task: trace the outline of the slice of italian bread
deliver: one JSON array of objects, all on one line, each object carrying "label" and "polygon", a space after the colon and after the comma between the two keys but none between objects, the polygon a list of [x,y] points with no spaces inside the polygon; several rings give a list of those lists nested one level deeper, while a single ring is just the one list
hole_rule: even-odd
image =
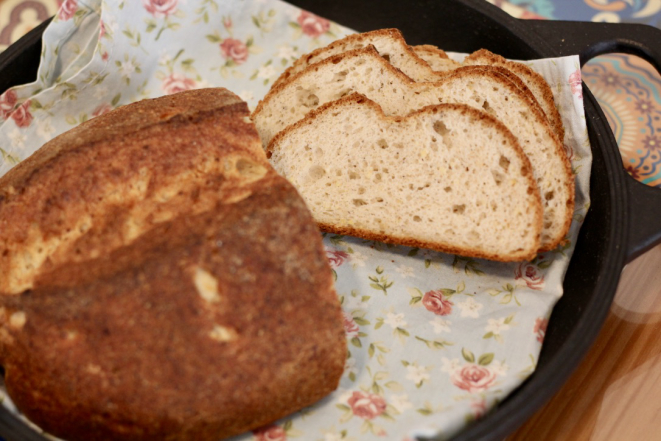
[{"label": "slice of italian bread", "polygon": [[317,63],[337,54],[366,47],[371,45],[375,47],[381,56],[382,56],[415,81],[435,81],[442,77],[442,73],[434,71],[427,62],[417,56],[413,49],[408,45],[399,30],[392,28],[357,34],[352,34],[302,56],[296,60],[292,66],[285,70],[273,84],[274,87],[313,64]]},{"label": "slice of italian bread", "polygon": [[573,176],[568,159],[541,112],[505,77],[485,67],[463,67],[446,76],[444,80],[436,83],[420,83],[411,80],[384,60],[372,46],[335,56],[311,66],[270,91],[252,115],[265,147],[275,135],[286,127],[304,118],[310,110],[354,92],[361,93],[381,106],[385,114],[402,116],[422,107],[439,103],[460,103],[483,109],[500,119],[512,132],[531,161],[535,178],[543,198],[544,208],[544,228],[542,232],[540,252],[553,249],[563,240],[570,226],[574,203],[574,191]]},{"label": "slice of italian bread", "polygon": [[423,45],[410,46],[414,53],[426,62],[435,72],[443,72],[453,70],[461,66],[461,64],[449,58],[446,52],[436,46],[427,44]]},{"label": "slice of italian bread", "polygon": [[277,135],[267,149],[273,167],[295,185],[306,202],[322,230],[392,243],[429,248],[445,252],[500,261],[515,261],[533,258],[539,248],[542,219],[541,201],[528,158],[522,151],[517,140],[503,124],[485,112],[461,104],[440,104],[423,108],[403,117],[387,117],[377,104],[358,94],[352,94],[344,98],[327,104]]},{"label": "slice of italian bread", "polygon": [[[433,45],[408,46],[400,31],[394,28],[377,30],[359,34],[352,34],[302,56],[289,68],[285,70],[273,84],[273,88],[311,65],[343,52],[364,48],[370,45],[374,46],[381,56],[414,81],[428,82],[441,80],[447,73],[466,65],[451,60],[443,50]],[[507,76],[525,93],[534,104],[538,105],[536,97],[517,74],[508,70],[503,63],[490,62],[488,58],[483,57],[485,51],[477,51],[470,60],[469,65],[482,65],[499,66],[501,73]],[[547,91],[542,91],[544,84],[543,78],[531,78],[528,83],[533,84],[538,92],[539,98],[547,101],[542,111],[546,115],[545,108],[554,108],[552,94],[549,104]],[[523,69],[515,63],[511,66],[518,72]],[[519,75],[530,77],[528,71],[522,71]],[[555,130],[561,141],[562,130]],[[557,126],[557,120],[553,123]]]},{"label": "slice of italian bread", "polygon": [[484,49],[481,49],[469,55],[463,62],[464,65],[487,65],[504,67],[511,71],[521,79],[536,98],[545,114],[554,132],[562,144],[564,141],[564,126],[559,111],[556,106],[551,88],[544,78],[527,65],[519,62],[510,61],[501,56]]}]

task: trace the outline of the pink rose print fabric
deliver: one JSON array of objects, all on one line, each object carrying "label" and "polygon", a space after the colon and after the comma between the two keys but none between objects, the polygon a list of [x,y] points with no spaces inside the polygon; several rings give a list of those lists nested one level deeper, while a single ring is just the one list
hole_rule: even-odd
[{"label": "pink rose print fabric", "polygon": [[298,24],[300,25],[303,32],[306,35],[313,38],[317,38],[328,31],[330,27],[330,23],[328,20],[306,11],[301,11],[301,12],[297,19]]},{"label": "pink rose print fabric", "polygon": [[424,294],[422,301],[423,306],[429,311],[437,315],[445,316],[451,314],[453,305],[455,305],[450,301],[445,299],[441,291],[429,291]]},{"label": "pink rose print fabric", "polygon": [[30,112],[30,107],[31,101],[27,100],[18,107],[11,115],[11,119],[13,119],[17,126],[23,128],[28,127],[34,118]]},{"label": "pink rose print fabric", "polygon": [[156,18],[162,18],[170,15],[176,12],[178,4],[178,0],[143,0],[143,5],[146,10]]},{"label": "pink rose print fabric", "polygon": [[162,90],[167,94],[172,94],[184,91],[193,89],[196,87],[196,83],[193,79],[187,78],[185,76],[177,74],[171,74],[163,80],[162,86]]},{"label": "pink rose print fabric", "polygon": [[17,97],[15,91],[9,90],[0,95],[0,118],[5,119],[9,117],[15,106],[17,102]]},{"label": "pink rose print fabric", "polygon": [[578,69],[569,76],[569,83],[571,87],[571,93],[582,99],[582,84],[581,73],[580,69]]},{"label": "pink rose print fabric", "polygon": [[287,439],[286,433],[284,429],[279,426],[275,425],[270,425],[272,426],[267,426],[254,431],[253,432],[254,437],[255,441],[286,441]]},{"label": "pink rose print fabric", "polygon": [[544,276],[538,267],[528,262],[523,262],[519,264],[515,271],[515,280],[519,280],[525,283],[528,288],[536,290],[541,290],[544,285]]},{"label": "pink rose print fabric", "polygon": [[71,19],[75,14],[78,9],[78,5],[76,0],[66,0],[58,2],[60,6],[57,16],[59,20],[65,21]]},{"label": "pink rose print fabric", "polygon": [[237,64],[241,64],[245,62],[248,58],[248,48],[246,44],[239,40],[231,38],[226,38],[220,45],[221,51],[224,58],[229,59],[233,61]]},{"label": "pink rose print fabric", "polygon": [[102,115],[106,113],[107,113],[113,109],[111,105],[107,103],[102,103],[94,109],[93,113],[92,111],[92,116],[95,117]]},{"label": "pink rose print fabric", "polygon": [[379,395],[358,391],[354,391],[348,401],[348,403],[354,415],[360,418],[368,420],[374,419],[385,412],[387,405],[385,399]]},{"label": "pink rose print fabric", "polygon": [[534,328],[533,333],[537,336],[536,338],[539,343],[542,343],[545,337],[546,330],[548,325],[548,319],[544,318],[539,318],[537,319],[536,319]]},{"label": "pink rose print fabric", "polygon": [[483,391],[492,386],[496,382],[497,375],[487,367],[469,363],[459,369],[455,370],[451,377],[452,383],[459,388],[471,393],[475,393]]},{"label": "pink rose print fabric", "polygon": [[336,268],[342,265],[349,258],[349,254],[343,251],[340,251],[327,249],[326,252],[329,263],[332,268]]},{"label": "pink rose print fabric", "polygon": [[345,312],[343,313],[344,321],[344,327],[348,338],[352,338],[357,336],[360,329],[351,315]]}]

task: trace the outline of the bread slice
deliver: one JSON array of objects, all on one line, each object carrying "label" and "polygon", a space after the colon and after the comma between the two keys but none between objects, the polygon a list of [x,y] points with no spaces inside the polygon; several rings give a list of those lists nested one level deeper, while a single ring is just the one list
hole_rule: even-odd
[{"label": "bread slice", "polygon": [[509,130],[495,118],[469,106],[457,104],[440,104],[423,108],[403,117],[387,117],[377,104],[358,94],[351,94],[345,98],[326,104],[277,135],[268,147],[267,155],[276,170],[293,183],[306,202],[322,230],[382,241],[501,261],[515,261],[533,258],[539,248],[542,214],[541,201],[528,159]]},{"label": "bread slice", "polygon": [[313,64],[317,63],[337,54],[366,47],[371,45],[375,47],[379,54],[415,81],[434,81],[442,78],[442,73],[436,72],[425,61],[418,57],[412,48],[408,46],[400,31],[393,28],[388,28],[364,33],[352,34],[302,56],[295,61],[293,65],[284,71],[273,84],[274,87]]},{"label": "bread slice", "polygon": [[484,65],[500,67],[506,69],[514,78],[510,77],[513,81],[517,81],[520,88],[530,91],[535,100],[540,105],[554,132],[560,141],[564,142],[564,126],[554,100],[552,91],[545,79],[531,68],[522,63],[510,61],[485,49],[481,49],[467,56],[461,64],[448,59],[447,54],[442,50],[432,45],[420,45],[412,47],[413,51],[422,59],[429,64],[432,69],[440,73],[444,73],[455,69],[461,66],[476,65]]},{"label": "bread slice", "polygon": [[549,85],[543,77],[528,66],[522,63],[510,61],[485,49],[481,49],[469,55],[463,62],[464,65],[483,65],[498,66],[506,68],[514,73],[522,80],[538,101],[552,128],[561,143],[564,143],[564,126],[559,111],[556,107],[552,91]]},{"label": "bread slice", "polygon": [[[273,89],[289,78],[304,70],[309,66],[341,53],[366,47],[372,45],[380,55],[414,81],[429,82],[442,80],[446,74],[465,65],[450,59],[444,51],[433,45],[408,46],[400,31],[394,28],[377,30],[359,34],[352,34],[302,56],[298,59],[276,79],[272,86]],[[493,67],[499,66],[500,73],[507,76],[526,94],[534,105],[538,105],[536,97],[516,74],[503,67],[502,63],[487,63],[486,59],[478,60],[478,56],[484,52],[477,51],[469,64],[487,64]],[[543,87],[544,79],[541,84],[538,77],[530,83],[535,84],[536,89]],[[513,68],[519,71],[521,67],[514,63]],[[526,71],[520,74],[530,76]],[[551,95],[551,105],[553,105],[553,100]]]},{"label": "bread slice", "polygon": [[424,60],[435,72],[444,72],[453,70],[461,66],[461,64],[449,58],[446,52],[434,45],[424,44],[426,45],[420,45],[410,46],[417,56]]},{"label": "bread slice", "polygon": [[535,178],[543,195],[544,221],[540,251],[552,250],[563,240],[569,228],[573,214],[574,198],[573,176],[568,159],[539,109],[532,105],[525,95],[499,73],[486,67],[465,67],[455,70],[442,81],[434,83],[420,83],[412,81],[382,58],[372,46],[335,56],[313,65],[270,91],[257,107],[252,116],[265,147],[279,131],[304,117],[310,110],[353,92],[361,93],[381,106],[385,114],[403,116],[419,108],[436,103],[462,103],[486,110],[502,121],[512,132],[531,161]]}]

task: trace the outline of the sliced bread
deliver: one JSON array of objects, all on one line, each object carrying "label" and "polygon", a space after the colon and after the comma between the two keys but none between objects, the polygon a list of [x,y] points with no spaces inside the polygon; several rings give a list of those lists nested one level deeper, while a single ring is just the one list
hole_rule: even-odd
[{"label": "sliced bread", "polygon": [[565,137],[562,122],[555,106],[552,94],[545,80],[531,69],[521,63],[510,62],[505,59],[486,50],[480,50],[470,55],[463,64],[450,59],[443,50],[433,45],[408,46],[400,31],[392,28],[351,35],[333,42],[300,57],[275,80],[273,88],[313,64],[320,62],[332,56],[373,45],[379,54],[414,81],[425,82],[441,80],[445,74],[466,65],[483,65],[498,66],[503,69],[502,73],[510,77],[524,93],[529,94],[529,99],[540,103],[543,113],[549,120],[561,143]]},{"label": "sliced bread", "polygon": [[446,52],[434,45],[425,44],[425,45],[410,46],[414,53],[426,62],[435,72],[441,72],[453,70],[461,66],[461,64],[449,58]]},{"label": "sliced bread", "polygon": [[413,49],[407,44],[400,31],[396,29],[382,29],[369,32],[351,35],[333,42],[328,45],[315,50],[298,58],[291,67],[285,70],[271,87],[275,87],[282,82],[313,64],[317,63],[337,54],[366,47],[371,45],[375,47],[379,54],[415,81],[435,81],[442,77],[441,72],[435,72],[426,61],[417,56]]},{"label": "sliced bread", "polygon": [[464,65],[487,65],[504,67],[516,74],[525,84],[536,98],[545,114],[554,132],[562,144],[564,141],[564,126],[559,111],[556,106],[551,88],[544,78],[538,73],[528,66],[519,62],[510,61],[501,56],[484,49],[481,49],[469,55],[463,62]]},{"label": "sliced bread", "polygon": [[351,94],[345,98],[326,104],[277,135],[266,151],[274,168],[294,184],[312,212],[321,229],[329,232],[501,261],[515,261],[533,258],[539,248],[542,219],[541,201],[528,158],[522,151],[517,140],[503,124],[485,112],[461,104],[439,104],[423,108],[403,117],[387,117],[377,104],[358,94]]},{"label": "sliced bread", "polygon": [[270,91],[252,115],[265,147],[275,135],[286,127],[304,118],[309,111],[354,92],[361,93],[381,106],[385,114],[402,116],[425,106],[440,103],[462,103],[485,110],[501,120],[517,138],[523,150],[529,156],[544,203],[544,228],[542,234],[540,251],[552,250],[563,240],[570,226],[574,203],[573,173],[563,150],[540,111],[505,77],[485,67],[465,67],[455,70],[442,81],[434,83],[420,83],[412,81],[382,58],[372,46],[338,55],[311,66]]}]

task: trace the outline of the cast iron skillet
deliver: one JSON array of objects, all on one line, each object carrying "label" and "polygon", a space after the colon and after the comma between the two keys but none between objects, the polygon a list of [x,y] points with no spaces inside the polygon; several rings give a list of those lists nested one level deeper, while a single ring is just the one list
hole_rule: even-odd
[{"label": "cast iron skillet", "polygon": [[[623,265],[661,241],[661,190],[648,187],[634,180],[624,171],[617,146],[604,115],[590,91],[583,84],[583,92],[588,130],[593,152],[593,165],[590,184],[591,206],[582,228],[564,283],[565,294],[553,310],[536,372],[492,412],[457,435],[456,440],[501,439],[521,425],[557,391],[582,359],[597,335],[609,310]],[[579,54],[582,65],[590,59],[603,53],[622,52],[641,56],[661,71],[661,31],[646,25],[516,20],[483,0],[422,0],[414,1],[392,0],[335,0],[331,2],[316,0],[292,0],[296,5],[359,31],[390,27],[399,28],[410,44],[434,44],[446,50],[468,52],[484,48],[512,59],[529,59]],[[36,76],[44,24],[23,38],[0,56],[0,92],[11,86],[32,81]],[[0,406],[0,435],[8,439],[45,440]]]}]

